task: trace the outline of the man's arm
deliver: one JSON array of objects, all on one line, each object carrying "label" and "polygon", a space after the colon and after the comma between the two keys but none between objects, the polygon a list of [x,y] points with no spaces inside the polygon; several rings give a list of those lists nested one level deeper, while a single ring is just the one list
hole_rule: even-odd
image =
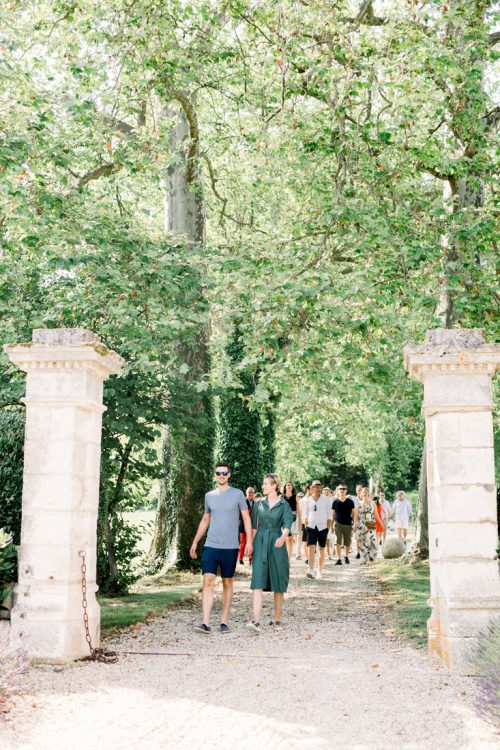
[{"label": "man's arm", "polygon": [[253,550],[253,534],[252,523],[249,510],[241,510],[241,513],[244,525],[247,540],[246,549],[246,553],[248,557],[251,557]]},{"label": "man's arm", "polygon": [[193,559],[197,559],[197,546],[200,540],[205,534],[210,524],[210,512],[205,512],[201,520],[190,550],[190,555]]}]

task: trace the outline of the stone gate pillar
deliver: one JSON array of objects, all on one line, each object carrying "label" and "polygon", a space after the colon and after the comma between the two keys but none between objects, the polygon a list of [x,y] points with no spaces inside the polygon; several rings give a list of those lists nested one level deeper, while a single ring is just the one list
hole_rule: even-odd
[{"label": "stone gate pillar", "polygon": [[433,663],[442,663],[457,672],[470,674],[473,670],[468,659],[476,635],[495,616],[500,616],[500,581],[496,549],[498,538],[494,467],[492,378],[500,365],[500,345],[486,344],[481,331],[438,329],[427,333],[425,345],[405,347],[405,366],[410,375],[424,384],[423,410],[426,430],[431,598],[432,613],[428,622],[429,653]]},{"label": "stone gate pillar", "polygon": [[93,645],[98,647],[100,635],[100,609],[95,598],[96,587],[96,531],[99,491],[101,428],[103,407],[103,381],[113,374],[119,374],[123,360],[104,346],[95,335],[83,329],[39,329],[34,331],[32,343],[4,346],[7,355],[27,376],[25,404],[26,418],[22,511],[22,527],[16,604],[11,613],[11,639],[22,643],[33,659],[54,663],[63,663],[89,654],[83,626],[80,551],[85,551],[87,563],[87,593],[90,630]]}]

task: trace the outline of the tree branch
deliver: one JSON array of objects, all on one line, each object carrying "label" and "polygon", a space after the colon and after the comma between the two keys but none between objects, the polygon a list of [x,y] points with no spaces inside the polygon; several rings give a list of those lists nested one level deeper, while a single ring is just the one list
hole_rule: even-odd
[{"label": "tree branch", "polygon": [[187,153],[187,166],[186,175],[188,184],[194,183],[197,177],[196,168],[196,160],[199,154],[200,135],[198,121],[196,112],[188,94],[171,86],[168,82],[164,81],[167,91],[181,106],[188,122],[190,135],[190,141]]},{"label": "tree branch", "polygon": [[120,165],[113,163],[107,163],[100,166],[86,173],[79,178],[78,184],[78,188],[82,188],[90,181],[98,179],[103,176],[107,176],[112,174],[120,169]]},{"label": "tree branch", "polygon": [[488,38],[489,44],[492,46],[496,45],[500,40],[500,31],[496,31],[492,33],[491,33]]},{"label": "tree branch", "polygon": [[482,117],[482,123],[485,130],[487,130],[497,125],[500,120],[500,107],[498,106]]}]

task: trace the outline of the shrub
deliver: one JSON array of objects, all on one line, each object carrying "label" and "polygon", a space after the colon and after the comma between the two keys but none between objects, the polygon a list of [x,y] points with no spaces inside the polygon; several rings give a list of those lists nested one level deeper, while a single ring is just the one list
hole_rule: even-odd
[{"label": "shrub", "polygon": [[[127,593],[130,588],[141,577],[140,562],[141,554],[139,546],[144,530],[142,525],[133,525],[126,522],[120,512],[110,517],[109,526],[109,537],[111,548],[106,544],[106,533],[101,532],[98,537],[97,558],[97,580],[100,592],[104,594],[115,595]],[[113,561],[109,560],[111,551]]]},{"label": "shrub", "polygon": [[0,635],[0,711],[5,707],[11,697],[15,694],[20,692],[23,686],[23,677],[29,664],[29,659],[26,653],[18,647],[12,645],[9,641],[8,635]]},{"label": "shrub", "polygon": [[23,409],[0,409],[0,527],[13,535],[14,544],[18,544],[20,540],[23,469],[24,439],[24,428],[25,416]]},{"label": "shrub", "polygon": [[18,546],[8,542],[2,545],[2,530],[0,530],[0,604],[7,596],[9,592],[9,585],[13,583],[17,580]]},{"label": "shrub", "polygon": [[500,619],[495,619],[488,626],[479,636],[476,648],[472,655],[471,660],[474,670],[478,675],[478,695],[475,701],[475,707],[480,716],[498,728],[500,728],[500,664],[499,660],[500,648]]}]

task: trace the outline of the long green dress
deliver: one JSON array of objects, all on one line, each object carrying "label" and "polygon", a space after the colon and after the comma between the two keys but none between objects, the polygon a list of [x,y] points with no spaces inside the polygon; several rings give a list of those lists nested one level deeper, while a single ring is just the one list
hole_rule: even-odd
[{"label": "long green dress", "polygon": [[252,579],[250,588],[283,593],[287,591],[289,578],[289,561],[286,543],[280,548],[275,548],[275,543],[285,528],[290,531],[293,521],[293,514],[288,503],[281,497],[277,503],[271,509],[267,499],[260,501],[255,501],[252,513],[252,527],[257,530],[254,541],[252,564]]}]

